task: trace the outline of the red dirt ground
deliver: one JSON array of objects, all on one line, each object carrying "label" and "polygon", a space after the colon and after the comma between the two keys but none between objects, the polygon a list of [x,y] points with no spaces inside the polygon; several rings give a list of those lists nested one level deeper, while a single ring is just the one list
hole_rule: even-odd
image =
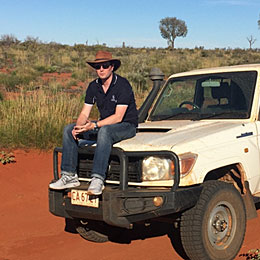
[{"label": "red dirt ground", "polygon": [[[4,165],[0,164],[1,201],[0,206],[0,219],[1,223],[0,234],[0,260],[55,260],[59,259],[68,260],[83,260],[87,259],[96,260],[130,260],[134,259],[139,260],[155,260],[159,259],[168,260],[181,260],[182,258],[175,251],[168,236],[164,235],[154,237],[134,239],[128,243],[122,243],[110,242],[101,244],[89,242],[85,240],[78,235],[64,231],[65,224],[62,218],[56,217],[49,213],[48,208],[48,184],[52,177],[52,152],[26,151],[15,151],[16,163]],[[236,259],[238,260],[247,258],[244,256],[239,256],[239,254],[246,253],[251,249],[260,248],[260,212],[258,209],[258,218],[248,221],[247,230],[244,243]]]}]

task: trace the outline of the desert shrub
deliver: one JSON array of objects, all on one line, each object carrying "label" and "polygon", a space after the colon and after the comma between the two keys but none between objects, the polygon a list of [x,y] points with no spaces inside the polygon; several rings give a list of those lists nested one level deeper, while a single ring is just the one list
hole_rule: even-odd
[{"label": "desert shrub", "polygon": [[49,73],[59,72],[58,71],[58,66],[53,66],[55,65],[51,66],[48,67],[46,72]]},{"label": "desert shrub", "polygon": [[46,73],[48,70],[48,68],[44,66],[40,65],[38,65],[34,67],[35,70],[41,73]]},{"label": "desert shrub", "polygon": [[28,85],[32,79],[32,77],[31,76],[27,76],[11,74],[0,74],[0,85],[1,85],[8,91],[16,91],[18,86],[24,85]]},{"label": "desert shrub", "polygon": [[17,44],[20,42],[14,35],[10,34],[4,34],[6,35],[1,35],[0,40],[0,45],[7,46],[8,46],[8,47],[12,45]]}]

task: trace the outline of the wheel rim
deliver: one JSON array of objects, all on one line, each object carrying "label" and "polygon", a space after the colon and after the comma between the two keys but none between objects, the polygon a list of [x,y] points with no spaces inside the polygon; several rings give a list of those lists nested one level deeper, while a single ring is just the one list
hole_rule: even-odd
[{"label": "wheel rim", "polygon": [[215,249],[223,250],[225,248],[232,242],[235,232],[237,225],[236,214],[233,206],[229,203],[225,201],[221,201],[214,207],[210,214],[209,220],[208,223],[208,237],[211,244]]}]

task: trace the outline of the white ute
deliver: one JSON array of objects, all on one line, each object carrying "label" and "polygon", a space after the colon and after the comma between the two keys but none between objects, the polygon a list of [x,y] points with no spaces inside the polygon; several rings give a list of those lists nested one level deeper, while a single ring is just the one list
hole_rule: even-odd
[{"label": "white ute", "polygon": [[[259,117],[260,65],[254,64],[196,70],[188,72],[175,74],[168,78],[156,97],[150,97],[150,106],[139,113],[141,119],[136,137],[121,142],[114,145],[107,174],[106,187],[100,198],[86,198],[90,201],[94,199],[97,203],[94,208],[76,198],[71,198],[71,191],[58,192],[50,190],[50,211],[56,215],[73,219],[79,233],[88,240],[102,242],[109,240],[109,234],[115,226],[122,229],[133,228],[134,224],[168,219],[178,229],[185,259],[198,260],[230,260],[235,258],[242,245],[246,228],[246,220],[257,216],[255,204],[260,200],[260,157],[259,140],[260,124]],[[80,156],[78,173],[82,184],[73,194],[85,192],[90,178],[94,147],[83,147],[78,150]],[[102,223],[106,225],[106,234],[99,229],[94,229]],[[58,178],[56,161],[56,166],[55,178]],[[57,148],[56,153],[62,151]]]}]

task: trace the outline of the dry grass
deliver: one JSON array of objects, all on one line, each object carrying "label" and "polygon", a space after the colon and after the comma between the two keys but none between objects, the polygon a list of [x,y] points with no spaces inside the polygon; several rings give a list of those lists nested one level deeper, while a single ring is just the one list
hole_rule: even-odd
[{"label": "dry grass", "polygon": [[[93,60],[97,50],[107,50],[112,52],[114,57],[120,58],[122,64],[118,73],[129,80],[135,93],[138,107],[140,107],[152,86],[149,76],[150,69],[157,66],[165,74],[165,78],[174,73],[201,68],[260,62],[260,50],[224,49],[206,50],[202,47],[191,49],[176,49],[172,51],[167,49],[145,48],[109,48],[105,46],[91,46],[79,45],[71,46],[56,44],[31,43],[26,42],[17,44],[5,45],[0,43],[0,147],[23,147],[50,148],[61,144],[62,128],[75,119],[80,111],[84,100],[84,91],[89,82],[93,80],[96,76],[95,72],[86,64],[86,60]],[[68,73],[72,76],[69,81],[63,82],[57,80],[44,81],[43,76],[45,72]],[[5,91],[16,92],[17,96],[15,100],[5,99]],[[75,86],[83,87],[76,95],[69,92]],[[93,118],[97,118],[97,113],[95,109]]]},{"label": "dry grass", "polygon": [[71,95],[61,92],[54,93],[49,91],[37,90],[38,91],[26,92],[22,91],[14,100],[6,100],[0,103],[0,124],[1,146],[4,147],[28,147],[28,146],[47,149],[60,143],[62,130],[65,125],[72,122],[77,117],[82,105],[80,101],[80,97],[77,95]]}]

